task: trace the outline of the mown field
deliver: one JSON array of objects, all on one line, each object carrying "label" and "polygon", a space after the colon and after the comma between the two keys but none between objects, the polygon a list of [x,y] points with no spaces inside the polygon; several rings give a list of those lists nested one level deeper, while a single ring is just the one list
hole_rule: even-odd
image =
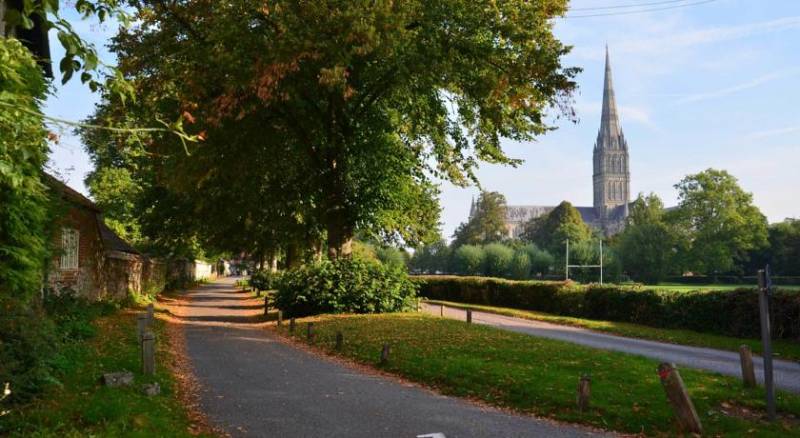
[{"label": "mown field", "polygon": [[[418,314],[387,314],[354,316],[327,316],[299,320],[297,333],[291,336],[286,325],[276,330],[305,343],[305,322],[314,321],[316,335],[313,346],[327,352],[377,367],[434,388],[446,394],[477,399],[521,412],[623,432],[651,435],[673,434],[675,430],[671,412],[656,373],[657,361],[620,353],[602,351],[561,342],[536,338],[483,326]],[[782,420],[772,425],[759,420],[764,405],[762,389],[746,390],[737,379],[683,368],[682,374],[708,435],[745,436],[800,436],[800,397],[780,392],[777,401]],[[592,405],[588,412],[580,413],[575,406],[576,387],[581,374],[590,374],[592,378]],[[385,365],[378,364],[383,343],[391,345],[390,361]],[[345,341],[341,351],[335,351],[335,336],[341,330]]]}]

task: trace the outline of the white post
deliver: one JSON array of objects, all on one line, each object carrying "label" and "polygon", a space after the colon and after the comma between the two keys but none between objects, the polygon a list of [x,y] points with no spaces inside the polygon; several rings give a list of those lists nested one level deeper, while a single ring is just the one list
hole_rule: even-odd
[{"label": "white post", "polygon": [[566,246],[565,265],[565,274],[566,280],[569,280],[569,241],[567,238],[566,242]]},{"label": "white post", "polygon": [[602,286],[603,282],[603,242],[601,238],[600,243],[600,283]]}]

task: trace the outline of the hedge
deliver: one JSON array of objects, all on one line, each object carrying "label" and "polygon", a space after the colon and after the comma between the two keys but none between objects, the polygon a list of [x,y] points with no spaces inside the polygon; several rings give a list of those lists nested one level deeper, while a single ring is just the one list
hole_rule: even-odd
[{"label": "hedge", "polygon": [[[752,288],[744,288],[731,291],[707,291],[685,292],[665,290],[645,290],[637,287],[593,284],[579,285],[569,282],[517,281],[482,277],[434,276],[417,276],[412,279],[420,285],[420,294],[424,298],[538,311],[566,316],[640,324],[654,327],[686,329],[737,337],[760,338],[760,328],[757,292]],[[800,340],[800,293],[776,289],[772,299],[773,321],[773,338]]]},{"label": "hedge", "polygon": [[[748,285],[753,285],[757,284],[757,277],[753,276],[737,276],[723,275],[715,277],[711,276],[697,275],[699,276],[675,276],[666,278],[664,282],[673,283],[694,285],[701,284],[711,284],[715,283],[719,284]],[[773,276],[771,278],[774,285],[785,286],[800,286],[800,277],[796,276]]]}]

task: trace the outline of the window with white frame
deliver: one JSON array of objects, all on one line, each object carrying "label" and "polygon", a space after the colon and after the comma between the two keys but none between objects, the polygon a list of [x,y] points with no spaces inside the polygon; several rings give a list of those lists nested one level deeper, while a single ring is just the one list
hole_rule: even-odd
[{"label": "window with white frame", "polygon": [[78,269],[79,265],[79,231],[71,228],[62,228],[62,243],[61,247],[62,251],[60,262],[60,268],[63,270]]}]

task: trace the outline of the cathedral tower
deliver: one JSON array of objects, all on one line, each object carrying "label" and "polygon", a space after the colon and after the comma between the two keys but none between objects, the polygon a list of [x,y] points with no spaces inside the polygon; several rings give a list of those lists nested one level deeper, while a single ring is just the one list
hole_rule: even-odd
[{"label": "cathedral tower", "polygon": [[593,153],[593,163],[594,209],[606,233],[612,232],[621,225],[628,213],[628,205],[630,198],[630,180],[628,147],[619,123],[612,80],[608,50],[606,46],[604,91],[603,96],[601,123]]}]

